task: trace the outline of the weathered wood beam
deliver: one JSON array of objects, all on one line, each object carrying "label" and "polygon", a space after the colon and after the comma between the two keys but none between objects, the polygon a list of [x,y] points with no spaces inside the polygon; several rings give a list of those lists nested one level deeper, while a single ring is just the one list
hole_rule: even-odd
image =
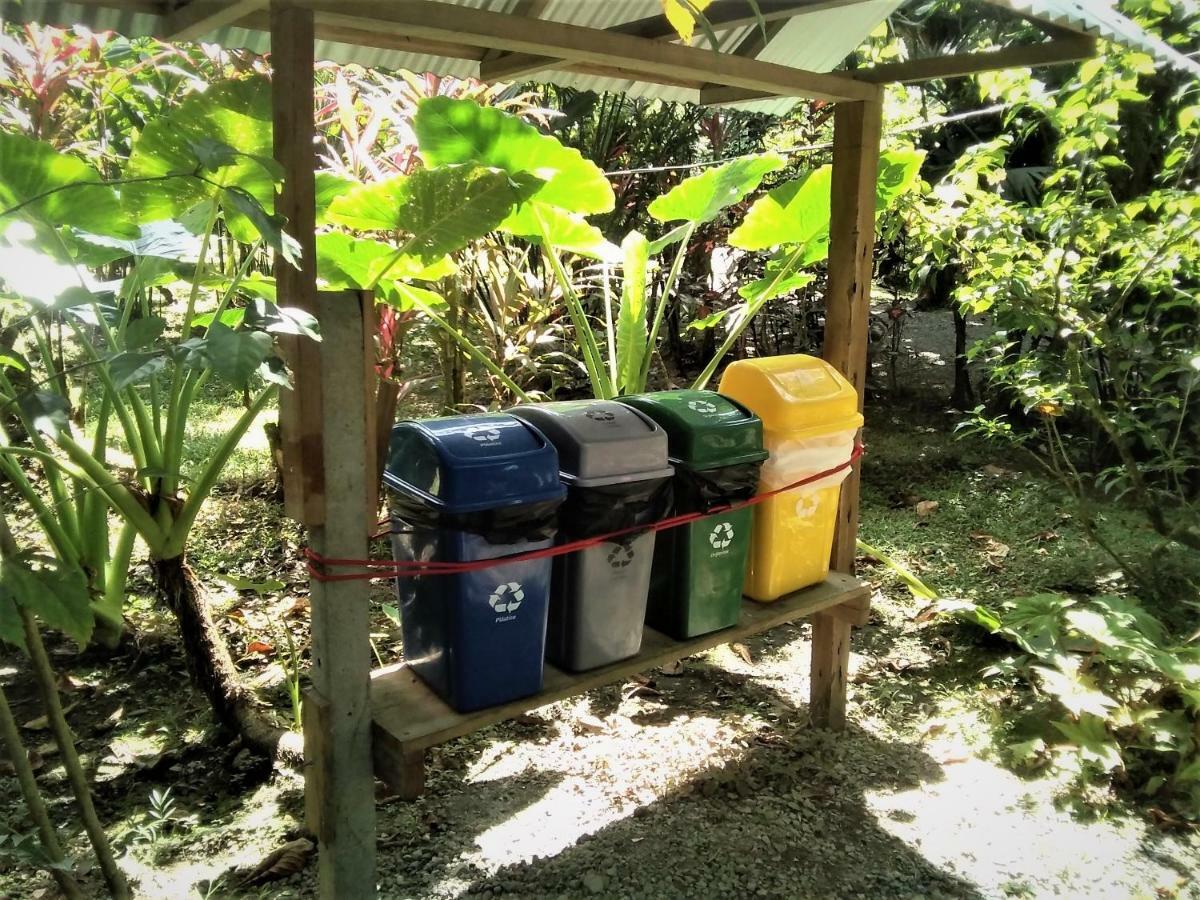
[{"label": "weathered wood beam", "polygon": [[[828,279],[823,357],[845,376],[857,392],[860,412],[863,406],[868,362],[867,348],[875,232],[875,198],[882,131],[882,102],[840,103],[835,108]],[[837,729],[844,728],[851,626],[847,617],[825,613],[814,618],[811,666],[810,713],[815,725]],[[857,462],[842,485],[831,562],[832,570],[853,575],[859,514],[860,466]]]},{"label": "weathered wood beam", "polygon": [[168,41],[188,41],[197,39],[221,28],[238,23],[248,15],[266,7],[268,0],[236,0],[226,3],[216,4],[194,1],[177,7],[166,14],[162,39]]},{"label": "weathered wood beam", "polygon": [[[376,823],[370,699],[370,586],[365,580],[327,581],[311,580],[312,691],[304,707],[319,719],[306,729],[306,811],[308,821],[318,827],[318,895],[325,900],[376,897]],[[365,559],[368,551],[368,482],[374,475],[366,399],[372,371],[365,349],[373,337],[364,328],[374,301],[372,295],[354,292],[320,292],[317,301],[317,316],[322,336],[321,390],[330,401],[324,404],[323,440],[324,478],[328,491],[324,524],[309,531],[310,545],[324,557]]]},{"label": "weathered wood beam", "polygon": [[302,0],[330,23],[382,33],[394,31],[411,37],[551,56],[580,63],[622,68],[643,74],[644,81],[712,82],[754,90],[769,91],[832,101],[872,99],[878,95],[878,87],[842,76],[819,74],[702,49],[555,22],[523,20],[504,14],[429,0],[383,4],[362,0]]},{"label": "weathered wood beam", "polygon": [[1009,47],[993,51],[960,54],[879,65],[854,72],[855,76],[876,84],[897,83],[914,83],[936,79],[962,77],[989,71],[1020,68],[1028,68],[1072,62],[1093,57],[1097,49],[1096,40],[1088,38],[1072,38],[1033,45]]},{"label": "weathered wood beam", "polygon": [[748,58],[756,58],[779,34],[788,25],[788,20],[779,20],[767,23],[765,31],[757,28],[744,38],[733,51],[733,55]]},{"label": "weathered wood beam", "polygon": [[[353,47],[369,46],[387,50],[435,56],[451,59],[479,60],[483,58],[484,52],[481,48],[448,42],[414,38],[392,31],[382,33],[370,30],[365,27],[354,28],[338,23],[331,23],[323,14],[317,13],[314,17],[314,34],[317,39],[346,44]],[[269,30],[269,15],[265,13],[251,13],[237,24],[248,29]]]},{"label": "weathered wood beam", "polygon": [[[1097,50],[1096,40],[1088,38],[1072,38],[1039,44],[1004,48],[999,50],[960,54],[880,65],[854,71],[851,77],[872,84],[915,83],[937,79],[963,77],[985,72],[1017,68],[1029,68],[1073,62],[1093,57]],[[766,99],[776,95],[717,84],[706,84],[700,90],[701,105],[716,105]]]},{"label": "weathered wood beam", "polygon": [[[275,0],[270,9],[274,154],[284,173],[283,183],[274,208],[286,219],[286,231],[298,241],[300,252],[298,266],[289,265],[281,256],[274,263],[279,302],[317,314],[316,295],[314,101],[315,70],[312,11]],[[285,509],[290,517],[310,527],[323,523],[325,492],[322,461],[321,344],[295,336],[280,336],[281,348],[295,379],[293,389],[280,392],[280,431]]]},{"label": "weathered wood beam", "polygon": [[[497,55],[480,66],[480,79],[487,82],[515,80],[548,68],[563,68],[563,59],[545,55],[509,52]],[[715,32],[719,32],[757,24],[758,20],[753,14],[745,0],[718,0],[705,9],[704,14]],[[759,1],[764,22],[771,24],[786,20],[797,15],[826,8],[847,5],[865,0],[794,0],[792,2],[772,3]],[[663,14],[653,16],[611,26],[608,32],[655,40],[670,40],[678,37],[673,27]]]}]

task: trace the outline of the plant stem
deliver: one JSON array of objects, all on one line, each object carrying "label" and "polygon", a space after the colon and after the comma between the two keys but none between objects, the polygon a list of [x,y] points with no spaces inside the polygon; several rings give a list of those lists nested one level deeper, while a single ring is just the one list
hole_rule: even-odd
[{"label": "plant stem", "polygon": [[680,241],[673,263],[658,300],[647,340],[647,344],[634,393],[645,390],[652,358],[656,347],[658,334],[670,297],[682,268],[690,242],[698,223],[690,223]]},{"label": "plant stem", "polygon": [[[117,864],[105,833],[95,810],[89,786],[75,747],[74,738],[65,718],[56,686],[56,679],[38,629],[33,613],[22,607],[20,611],[28,650],[51,730],[57,745],[75,797],[83,823],[110,891],[116,900],[127,900],[131,895],[124,876]],[[4,554],[8,556],[8,548],[3,549]]]},{"label": "plant stem", "polygon": [[55,867],[51,869],[51,873],[65,896],[71,900],[80,900],[83,896],[72,872],[59,867],[64,863],[65,857],[36,781],[35,775],[20,737],[17,725],[3,690],[0,687],[0,733],[15,771],[30,819],[37,829],[42,848],[46,856]]}]

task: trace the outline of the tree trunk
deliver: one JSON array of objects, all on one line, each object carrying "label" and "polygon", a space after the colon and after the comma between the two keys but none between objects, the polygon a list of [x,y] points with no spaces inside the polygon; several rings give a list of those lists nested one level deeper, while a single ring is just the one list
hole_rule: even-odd
[{"label": "tree trunk", "polygon": [[954,356],[954,383],[951,404],[961,410],[969,410],[975,406],[975,394],[971,383],[967,355],[967,321],[957,303],[952,303],[955,345]]},{"label": "tree trunk", "polygon": [[209,612],[203,587],[182,556],[152,562],[159,599],[175,614],[184,647],[185,658],[193,681],[207,697],[220,726],[237,732],[250,747],[292,765],[303,764],[303,748],[300,736],[271,724],[257,705],[251,691],[242,683],[226,644]]}]

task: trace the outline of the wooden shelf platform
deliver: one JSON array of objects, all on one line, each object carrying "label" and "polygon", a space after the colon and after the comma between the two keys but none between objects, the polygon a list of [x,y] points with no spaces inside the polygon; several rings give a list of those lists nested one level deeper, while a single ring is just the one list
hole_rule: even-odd
[{"label": "wooden shelf platform", "polygon": [[741,618],[737,626],[679,642],[646,627],[640,653],[635,657],[582,673],[568,673],[546,663],[543,690],[537,694],[476,712],[459,713],[452,709],[402,663],[378,669],[372,673],[370,699],[373,724],[372,744],[377,776],[403,797],[415,797],[423,788],[423,754],[426,749],[534,709],[696,653],[769,630],[775,627],[842,604],[864,604],[869,600],[870,588],[852,577],[832,572],[826,581],[768,604],[744,599]]}]

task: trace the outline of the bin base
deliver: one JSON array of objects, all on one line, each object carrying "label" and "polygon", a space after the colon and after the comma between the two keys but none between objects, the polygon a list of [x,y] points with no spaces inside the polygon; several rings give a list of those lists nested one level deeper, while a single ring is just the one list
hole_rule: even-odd
[{"label": "bin base", "polygon": [[413,769],[426,749],[553,702],[617,681],[627,676],[836,607],[862,607],[869,602],[871,589],[851,576],[833,573],[823,582],[767,604],[744,600],[740,621],[732,627],[679,642],[646,627],[640,652],[631,658],[582,673],[568,673],[549,664],[545,665],[543,690],[531,696],[474,712],[455,712],[403,663],[373,671],[371,685],[374,754],[377,776],[403,797],[413,798],[413,786],[422,783]]}]

